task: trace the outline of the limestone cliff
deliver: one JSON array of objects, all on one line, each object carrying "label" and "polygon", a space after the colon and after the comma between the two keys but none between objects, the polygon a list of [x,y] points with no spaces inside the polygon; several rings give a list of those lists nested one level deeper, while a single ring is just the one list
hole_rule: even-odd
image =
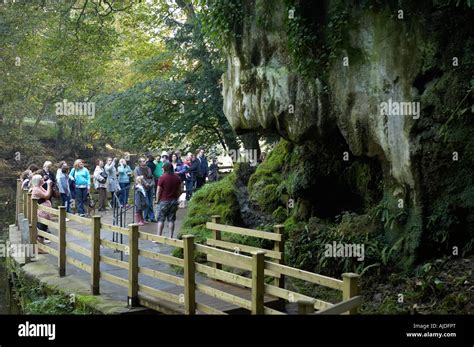
[{"label": "limestone cliff", "polygon": [[379,189],[378,199],[364,206],[365,210],[385,201],[403,211],[403,217],[385,230],[392,242],[405,236],[405,254],[412,262],[417,255],[428,255],[430,251],[449,252],[454,245],[467,252],[472,252],[474,190],[470,173],[473,163],[473,123],[470,107],[472,103],[473,43],[472,31],[473,11],[464,2],[457,5],[451,2],[421,1],[417,3],[364,1],[357,5],[349,5],[340,1],[288,1],[242,0],[242,18],[233,24],[233,31],[226,51],[227,69],[223,76],[224,113],[237,133],[252,131],[278,133],[301,149],[299,156],[304,175],[311,177],[295,198],[306,202],[307,216],[321,216],[321,208],[330,198],[332,184],[339,195],[341,210],[358,209],[346,203],[354,193],[351,183],[362,179],[377,180],[369,190],[355,189],[362,200]]}]

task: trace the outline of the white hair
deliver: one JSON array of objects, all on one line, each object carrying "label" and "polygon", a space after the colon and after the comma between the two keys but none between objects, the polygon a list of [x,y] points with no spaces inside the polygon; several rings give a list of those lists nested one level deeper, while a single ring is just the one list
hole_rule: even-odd
[{"label": "white hair", "polygon": [[43,181],[43,177],[40,175],[33,175],[33,177],[31,179],[31,186],[34,187],[39,187],[41,184],[42,179]]},{"label": "white hair", "polygon": [[50,168],[48,167],[52,165],[52,162],[50,161],[45,161],[43,167],[43,169]]}]

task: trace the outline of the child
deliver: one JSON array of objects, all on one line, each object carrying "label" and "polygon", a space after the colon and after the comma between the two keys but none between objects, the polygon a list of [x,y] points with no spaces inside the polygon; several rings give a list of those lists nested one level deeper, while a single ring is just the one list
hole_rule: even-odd
[{"label": "child", "polygon": [[134,196],[134,201],[136,209],[136,213],[135,214],[138,225],[143,225],[148,224],[148,223],[144,221],[143,215],[143,211],[145,210],[147,206],[146,194],[143,184],[144,186],[144,180],[143,176],[137,176],[136,180]]}]

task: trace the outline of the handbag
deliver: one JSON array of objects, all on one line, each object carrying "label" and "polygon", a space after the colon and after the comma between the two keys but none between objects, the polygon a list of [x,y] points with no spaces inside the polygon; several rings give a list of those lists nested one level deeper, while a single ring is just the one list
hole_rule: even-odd
[{"label": "handbag", "polygon": [[99,174],[99,176],[101,177],[100,181],[98,178],[99,183],[105,183],[108,177],[108,176],[105,171],[101,171]]}]

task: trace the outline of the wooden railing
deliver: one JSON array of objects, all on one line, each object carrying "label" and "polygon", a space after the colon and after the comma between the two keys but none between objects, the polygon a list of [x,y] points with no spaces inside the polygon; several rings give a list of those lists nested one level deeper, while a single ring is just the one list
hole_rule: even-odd
[{"label": "wooden railing", "polygon": [[[196,293],[199,292],[247,310],[254,314],[286,314],[265,305],[265,296],[270,296],[298,304],[301,314],[337,314],[347,312],[354,314],[361,302],[358,285],[358,274],[344,273],[341,280],[290,267],[283,264],[284,235],[282,225],[275,226],[275,233],[240,228],[219,224],[219,216],[213,216],[213,221],[206,226],[212,230],[215,238],[207,240],[207,245],[196,243],[193,235],[184,235],[181,241],[140,231],[138,224],[130,224],[128,228],[123,228],[104,223],[98,215],[90,219],[67,213],[64,206],[54,209],[40,205],[26,192],[20,192],[23,200],[18,207],[28,220],[30,227],[30,242],[37,245],[40,249],[56,257],[58,261],[58,273],[61,277],[66,275],[66,263],[71,264],[89,273],[92,294],[96,295],[100,294],[100,279],[105,280],[123,287],[128,290],[128,306],[150,305],[147,297],[181,305],[185,314],[193,315],[199,312],[209,314],[226,314],[215,308],[196,301]],[[286,289],[283,284],[283,277],[290,277],[342,291],[342,302],[334,304]],[[243,245],[236,246],[221,240],[221,232],[235,233],[274,240],[274,250],[265,250]],[[212,287],[206,284],[196,282],[196,273],[205,275],[209,278],[249,289],[251,293],[251,300]],[[184,277],[159,271],[139,265],[139,256],[184,268]],[[152,241],[165,245],[183,249],[183,258],[176,257],[140,248],[139,240]],[[139,283],[139,274],[171,283],[182,288],[182,294],[177,295]],[[101,238],[102,231],[119,233],[128,237],[128,244],[121,244]],[[128,271],[127,279],[100,270],[100,266],[101,262]],[[128,260],[124,261],[101,255],[101,246],[128,254]],[[89,249],[67,240],[68,234],[91,243]],[[37,221],[59,231],[57,235],[37,230]],[[74,257],[66,254],[67,249],[90,258],[90,264],[85,263]],[[248,277],[223,270],[222,265],[240,269],[250,274]],[[68,224],[67,219],[88,227],[90,234],[74,228]],[[45,237],[57,245],[57,249],[37,242],[37,236]],[[196,262],[194,257],[198,253],[204,254],[212,266]],[[56,221],[37,217],[38,211],[48,212]],[[273,284],[264,283],[266,274],[275,277]],[[227,251],[232,247],[240,247],[241,252]]]}]

